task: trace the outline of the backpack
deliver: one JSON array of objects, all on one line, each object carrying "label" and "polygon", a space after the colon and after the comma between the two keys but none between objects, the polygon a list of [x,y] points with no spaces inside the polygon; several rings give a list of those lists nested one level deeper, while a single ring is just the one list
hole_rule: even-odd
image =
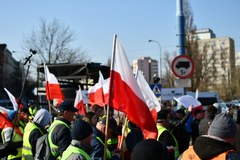
[{"label": "backpack", "polygon": [[35,160],[49,160],[56,159],[52,156],[48,140],[48,134],[46,134],[44,135],[39,138],[38,138],[36,146],[36,153],[34,157]]}]

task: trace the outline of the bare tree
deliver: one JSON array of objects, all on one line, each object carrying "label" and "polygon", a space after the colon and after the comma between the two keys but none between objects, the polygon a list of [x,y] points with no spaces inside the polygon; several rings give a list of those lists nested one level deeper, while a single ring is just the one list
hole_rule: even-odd
[{"label": "bare tree", "polygon": [[79,46],[79,48],[75,48],[71,47],[71,42],[75,41],[74,37],[74,33],[70,31],[69,27],[62,24],[56,19],[49,23],[47,23],[45,19],[41,19],[39,27],[37,30],[33,30],[31,34],[28,36],[24,38],[24,42],[23,47],[26,50],[33,49],[37,51],[37,58],[33,59],[35,60],[37,64],[43,63],[43,62],[51,64],[64,63],[78,63],[89,62],[90,58],[86,55],[86,52],[81,50]]},{"label": "bare tree", "polygon": [[165,74],[163,80],[164,78],[164,81],[163,86],[166,87],[170,87],[170,88],[174,87],[174,77],[171,69],[171,65],[173,58],[174,57],[176,56],[176,52],[170,53],[166,51],[163,55],[164,55],[163,59],[165,63]]}]

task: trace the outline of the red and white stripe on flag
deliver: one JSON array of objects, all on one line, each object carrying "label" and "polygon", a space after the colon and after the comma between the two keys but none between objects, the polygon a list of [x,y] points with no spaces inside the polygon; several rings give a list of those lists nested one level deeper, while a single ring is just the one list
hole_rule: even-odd
[{"label": "red and white stripe on flag", "polygon": [[44,64],[45,79],[46,81],[46,92],[47,100],[59,99],[63,99],[63,96],[62,91],[59,84],[57,79],[54,74],[50,73],[48,67]]},{"label": "red and white stripe on flag", "polygon": [[100,106],[104,106],[105,104],[104,93],[103,89],[104,79],[101,72],[99,70],[99,79],[97,83],[88,90],[89,103],[93,105],[94,104],[96,104]]},{"label": "red and white stripe on flag", "polygon": [[110,99],[109,104],[115,109],[124,112],[129,120],[141,128],[146,138],[157,138],[157,131],[156,124],[153,118],[147,105],[146,104],[141,91],[138,85],[130,66],[124,50],[119,41],[115,35],[113,45],[113,50],[112,63],[110,77],[110,90],[109,94]]},{"label": "red and white stripe on flag", "polygon": [[77,90],[75,99],[74,103],[74,107],[78,109],[78,114],[82,115],[86,115],[85,107],[84,104],[82,94],[81,88],[79,85],[79,90]]}]

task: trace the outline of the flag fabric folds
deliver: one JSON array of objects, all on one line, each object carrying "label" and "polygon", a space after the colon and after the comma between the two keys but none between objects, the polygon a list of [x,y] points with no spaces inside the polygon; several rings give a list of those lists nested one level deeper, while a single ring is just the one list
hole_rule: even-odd
[{"label": "flag fabric folds", "polygon": [[50,73],[48,68],[44,63],[44,69],[46,84],[46,92],[47,100],[59,99],[63,99],[63,95],[59,84],[57,79],[54,74]]},{"label": "flag fabric folds", "polygon": [[15,97],[5,88],[3,89],[7,92],[9,99],[10,97],[10,100],[13,105],[14,110],[17,111],[18,109],[18,105]]},{"label": "flag fabric folds", "polygon": [[112,63],[111,67],[110,80],[109,105],[115,109],[124,112],[129,120],[141,128],[144,134],[145,138],[156,138],[157,134],[157,130],[156,125],[147,105],[146,104],[141,91],[134,76],[131,68],[129,64],[124,50],[115,34],[114,38],[113,47]]},{"label": "flag fabric folds", "polygon": [[185,95],[177,98],[174,97],[175,100],[186,108],[188,108],[191,104],[193,109],[194,108],[202,106],[201,102],[200,102],[196,99],[193,97],[189,95]]},{"label": "flag fabric folds", "polygon": [[175,100],[179,103],[186,108],[189,108],[187,107],[192,106],[192,112],[193,114],[195,110],[198,109],[203,110],[203,107],[200,101],[199,101],[193,97],[189,95],[185,95],[177,98],[174,97]]},{"label": "flag fabric folds", "polygon": [[148,107],[151,112],[154,119],[156,122],[157,116],[157,112],[159,112],[161,108],[161,106],[157,98],[153,92],[149,85],[146,81],[141,71],[137,70],[136,77],[137,82],[142,92],[145,102],[146,103]]},{"label": "flag fabric folds", "polygon": [[76,91],[76,95],[74,103],[74,107],[78,109],[78,114],[82,115],[86,115],[86,113],[83,100],[81,88],[79,85],[79,90]]},{"label": "flag fabric folds", "polygon": [[99,79],[97,83],[88,90],[89,103],[93,105],[96,104],[100,106],[104,106],[105,104],[104,94],[103,89],[104,79],[102,74],[99,70]]}]

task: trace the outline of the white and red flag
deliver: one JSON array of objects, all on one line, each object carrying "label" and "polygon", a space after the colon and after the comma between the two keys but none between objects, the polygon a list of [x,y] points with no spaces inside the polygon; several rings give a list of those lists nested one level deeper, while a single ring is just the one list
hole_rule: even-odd
[{"label": "white and red flag", "polygon": [[44,63],[44,69],[46,84],[46,92],[47,100],[51,100],[56,99],[62,100],[64,97],[61,89],[57,79],[54,74],[50,73],[48,68]]},{"label": "white and red flag", "polygon": [[104,80],[103,83],[103,91],[105,104],[108,104],[109,100],[109,92],[110,78],[108,78]]},{"label": "white and red flag", "polygon": [[193,97],[189,95],[183,95],[183,96],[176,98],[174,97],[175,100],[179,103],[186,108],[190,107],[191,105],[192,107],[192,112],[193,114],[196,109],[204,110],[203,109],[203,107],[200,101],[199,101]]},{"label": "white and red flag", "polygon": [[88,90],[89,103],[93,105],[94,104],[96,104],[100,106],[104,106],[105,104],[104,94],[103,89],[104,79],[102,74],[100,70],[99,72],[99,79],[97,83]]},{"label": "white and red flag", "polygon": [[15,111],[19,110],[18,109],[18,105],[15,97],[5,88],[4,89],[8,95],[9,98],[12,104]]},{"label": "white and red flag", "polygon": [[74,107],[78,109],[78,114],[82,115],[86,115],[85,107],[84,104],[83,100],[81,87],[79,85],[79,90],[76,91],[76,95],[74,103]]},{"label": "white and red flag", "polygon": [[161,106],[157,98],[153,92],[149,85],[145,79],[142,72],[138,70],[137,69],[136,78],[137,82],[142,92],[145,102],[147,105],[155,121],[156,121],[157,117],[157,111],[158,113],[161,109]]},{"label": "white and red flag", "polygon": [[146,104],[141,91],[138,85],[130,66],[124,50],[115,34],[113,44],[113,51],[111,69],[110,77],[110,81],[109,102],[110,106],[117,110],[125,113],[128,119],[142,129],[144,134],[145,138],[157,138],[157,131],[156,124],[153,118],[147,105]]}]

